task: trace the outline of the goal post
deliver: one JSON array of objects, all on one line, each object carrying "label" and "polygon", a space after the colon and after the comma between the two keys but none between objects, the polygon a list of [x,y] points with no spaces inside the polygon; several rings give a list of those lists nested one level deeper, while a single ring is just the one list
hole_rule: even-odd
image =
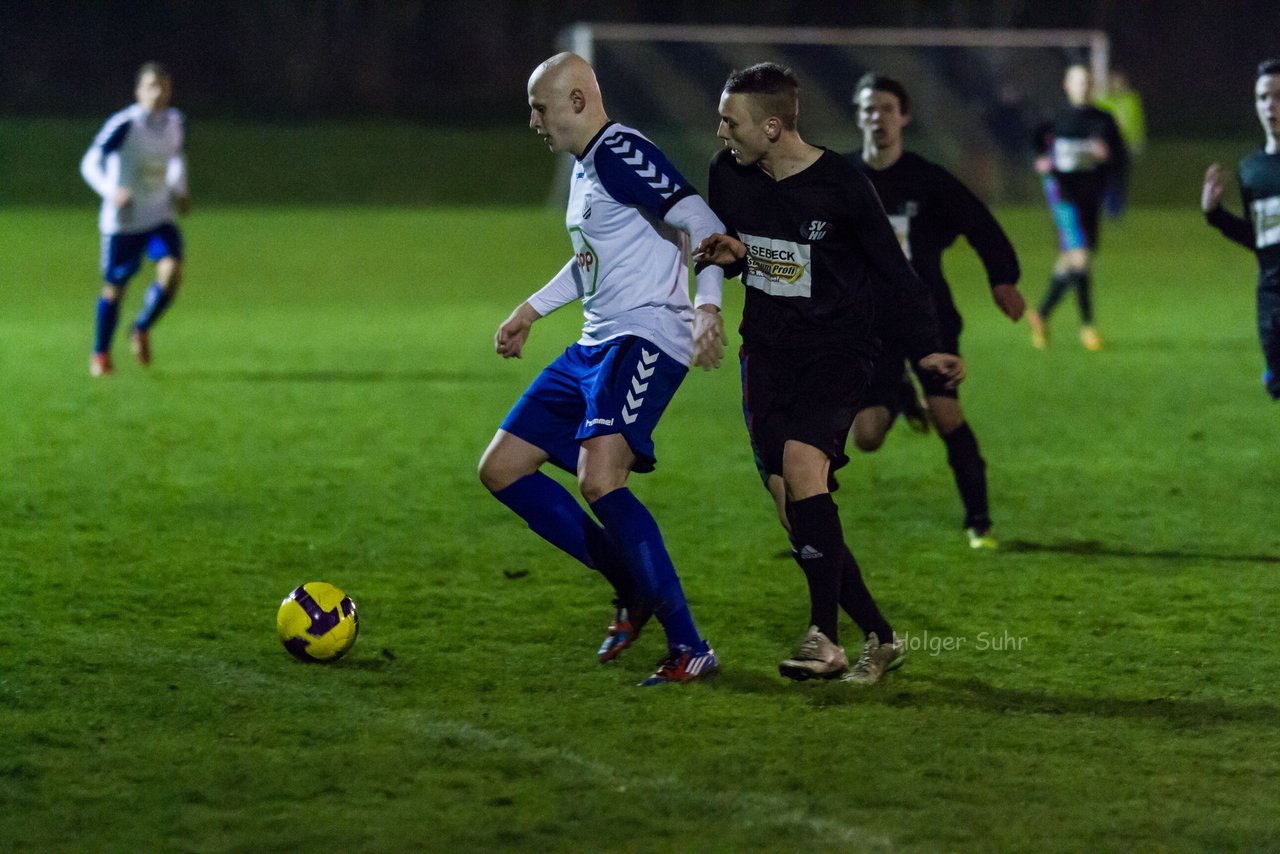
[{"label": "goal post", "polygon": [[[696,187],[704,185],[707,163],[720,145],[715,137],[719,91],[729,72],[765,60],[792,66],[801,81],[801,130],[808,141],[845,153],[861,145],[851,102],[853,84],[864,72],[873,71],[902,80],[913,100],[913,118],[906,144],[953,170],[990,203],[1030,202],[1039,194],[1030,158],[1031,128],[1050,117],[1062,103],[1062,72],[1069,59],[1087,59],[1099,87],[1105,85],[1110,59],[1110,38],[1104,31],[1084,29],[991,29],[831,28],[583,23],[562,30],[559,47],[580,54],[595,66],[610,116],[651,136]],[[551,198],[564,201],[571,159],[566,155],[557,174]]]}]

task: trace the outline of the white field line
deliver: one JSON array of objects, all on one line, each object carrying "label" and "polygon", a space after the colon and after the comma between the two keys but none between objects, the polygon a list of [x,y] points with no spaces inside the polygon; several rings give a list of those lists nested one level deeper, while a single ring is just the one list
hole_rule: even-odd
[{"label": "white field line", "polygon": [[[371,702],[365,705],[371,720],[403,729],[407,734],[437,742],[458,742],[491,752],[535,756],[553,754],[560,761],[619,793],[641,791],[664,795],[673,791],[687,792],[691,799],[737,816],[737,823],[744,828],[805,827],[824,843],[859,851],[892,851],[902,849],[887,836],[871,834],[862,828],[813,814],[807,805],[776,794],[727,787],[716,791],[694,790],[675,775],[634,777],[622,774],[612,766],[592,760],[562,746],[541,745],[502,735],[462,721],[414,715],[392,722],[386,709]],[[278,680],[258,669],[210,660],[146,642],[131,634],[106,643],[116,660],[129,659],[153,670],[160,661],[180,663],[221,681],[241,687],[267,688],[278,687]],[[64,635],[81,637],[77,645],[83,650],[104,644],[104,634],[70,627]]]}]

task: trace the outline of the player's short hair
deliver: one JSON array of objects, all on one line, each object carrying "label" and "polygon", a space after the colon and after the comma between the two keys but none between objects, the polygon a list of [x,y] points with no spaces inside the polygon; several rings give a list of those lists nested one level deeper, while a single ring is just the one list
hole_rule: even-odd
[{"label": "player's short hair", "polygon": [[1089,53],[1083,50],[1077,50],[1073,49],[1066,52],[1065,59],[1064,71],[1073,67],[1083,67],[1092,73],[1092,66]]},{"label": "player's short hair", "polygon": [[855,86],[853,92],[853,101],[856,106],[859,93],[865,89],[887,93],[895,96],[898,100],[901,113],[906,114],[911,114],[911,102],[905,86],[897,80],[874,72],[869,72],[860,77]]},{"label": "player's short hair", "polygon": [[140,81],[144,75],[149,73],[154,74],[157,78],[172,79],[172,77],[166,66],[159,62],[155,61],[149,61],[142,64],[139,69],[135,78],[136,81]]},{"label": "player's short hair", "polygon": [[752,113],[762,113],[767,117],[777,117],[785,129],[794,130],[797,125],[799,83],[793,71],[788,67],[775,63],[765,62],[732,72],[726,80],[723,91],[733,94],[750,94],[761,109]]},{"label": "player's short hair", "polygon": [[1280,75],[1280,58],[1270,58],[1259,63],[1257,67],[1257,77],[1261,77],[1265,75]]}]

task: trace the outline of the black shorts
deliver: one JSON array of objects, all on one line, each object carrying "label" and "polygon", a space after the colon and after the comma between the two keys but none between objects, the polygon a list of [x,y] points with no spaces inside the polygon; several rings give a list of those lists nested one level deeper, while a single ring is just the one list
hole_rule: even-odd
[{"label": "black shorts", "polygon": [[845,452],[846,438],[871,378],[871,361],[854,353],[826,350],[758,350],[749,354],[744,350],[740,355],[743,392],[743,411],[757,464],[763,477],[782,474],[783,449],[787,440],[796,440],[820,449],[831,459],[832,473],[850,461]]},{"label": "black shorts", "polygon": [[[887,347],[882,355],[877,358],[869,388],[858,410],[879,406],[887,407],[895,416],[901,411],[899,390],[904,377],[905,364],[909,364],[919,381],[921,389],[926,396],[958,398],[958,388],[947,388],[947,379],[937,372],[921,368],[918,361],[909,359],[901,350]],[[941,352],[959,355],[958,338],[942,341]]]}]

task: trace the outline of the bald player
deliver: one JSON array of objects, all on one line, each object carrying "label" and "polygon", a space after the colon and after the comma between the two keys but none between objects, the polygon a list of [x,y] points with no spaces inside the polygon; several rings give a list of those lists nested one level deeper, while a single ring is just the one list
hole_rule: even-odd
[{"label": "bald player", "polygon": [[[696,191],[647,137],[608,118],[593,69],[581,56],[562,52],[540,64],[528,79],[529,125],[553,153],[568,152],[574,156],[566,221],[574,253],[560,271],[512,312],[495,334],[496,352],[504,358],[519,358],[534,323],[564,305],[580,300],[585,320],[580,338],[543,370],[508,414],[480,461],[480,481],[538,535],[609,580],[615,590],[615,616],[597,657],[608,662],[634,642],[651,614],[666,631],[668,650],[643,686],[689,681],[717,670],[717,657],[694,624],[680,581],[654,518],[628,487],[629,474],[653,471],[656,461],[652,432],[694,360],[705,368],[719,366],[724,338],[719,310],[724,271],[711,265],[696,274],[696,300],[689,299],[688,247],[725,228]],[[593,519],[570,492],[540,470],[547,461],[575,475]]]}]

